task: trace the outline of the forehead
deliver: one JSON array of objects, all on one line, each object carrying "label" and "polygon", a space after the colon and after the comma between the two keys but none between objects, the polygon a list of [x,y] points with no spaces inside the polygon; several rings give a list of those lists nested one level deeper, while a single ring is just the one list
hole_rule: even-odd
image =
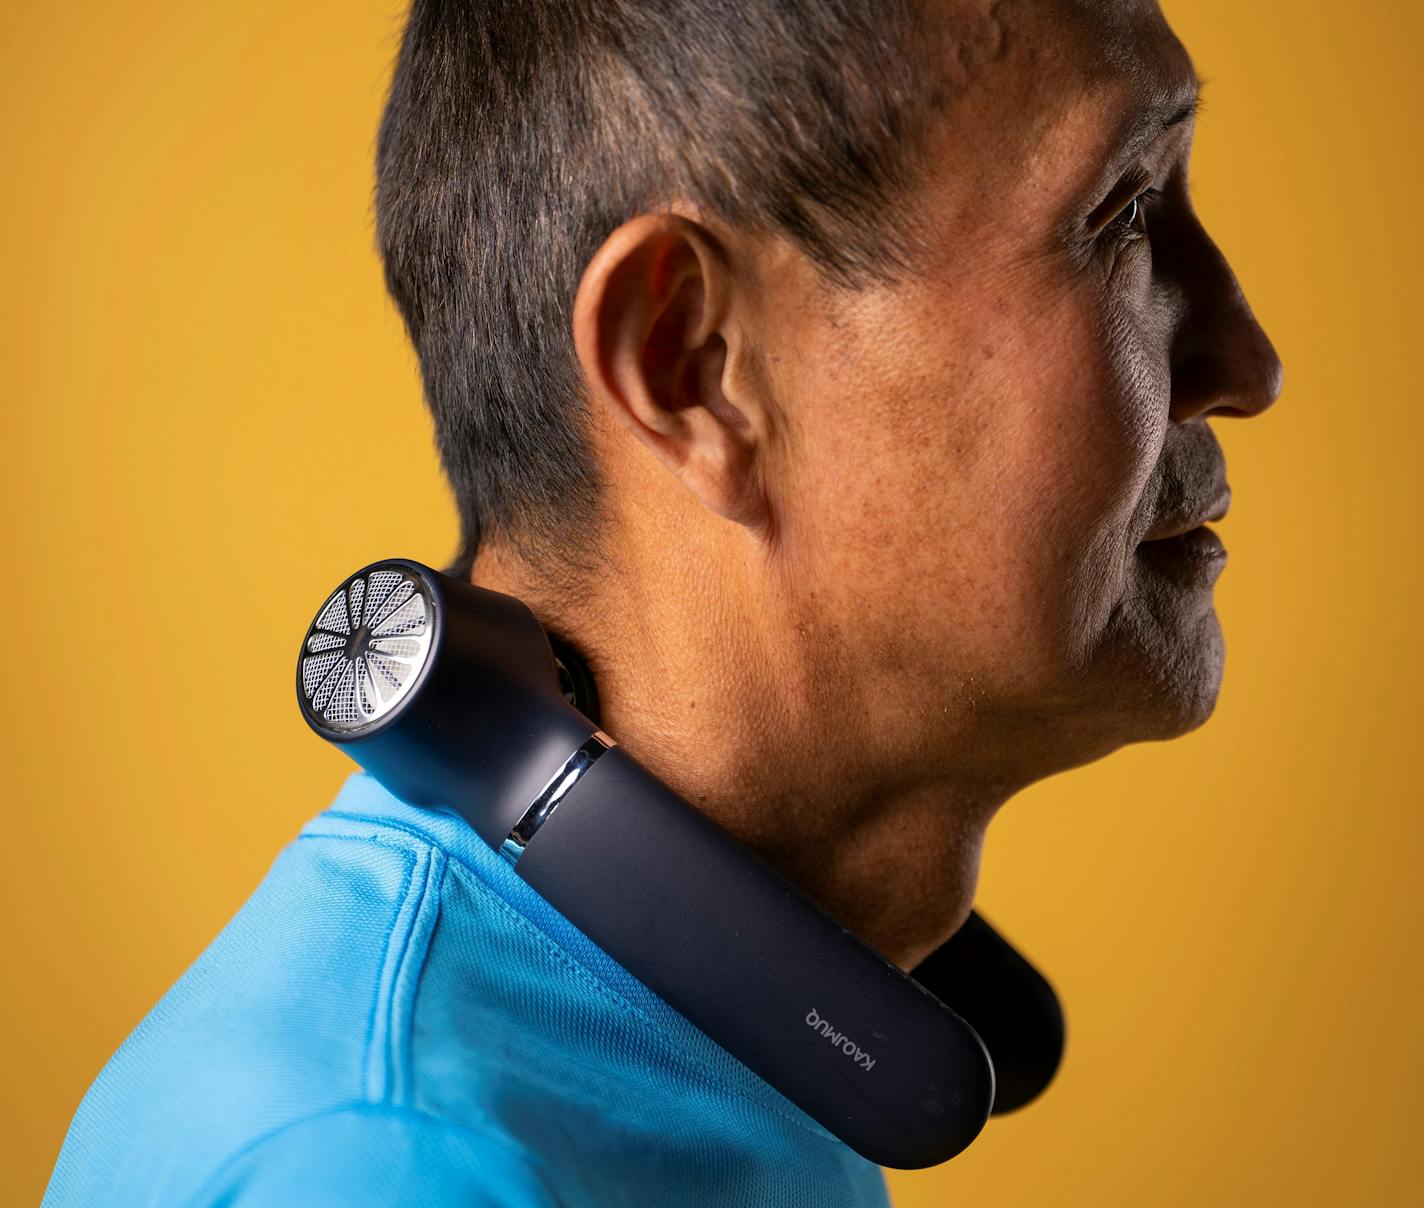
[{"label": "forehead", "polygon": [[1051,0],[1041,8],[1048,8],[1050,19],[1056,17],[1074,46],[1083,79],[1095,83],[1118,83],[1148,100],[1157,99],[1165,89],[1178,93],[1195,90],[1195,75],[1188,53],[1171,29],[1155,0]]},{"label": "forehead", "polygon": [[1154,0],[922,0],[931,50],[926,87],[930,99],[945,105],[974,91],[999,87],[1030,75],[1048,91],[1065,91],[1088,84],[1121,81],[1149,88],[1158,81],[1192,76],[1190,61]]},{"label": "forehead", "polygon": [[1166,122],[1195,95],[1196,80],[1189,56],[1170,28],[1154,0],[927,0],[929,21],[925,92],[930,111],[928,146],[931,172],[942,185],[996,186],[1037,175],[1036,168],[1062,176],[1074,151],[1086,160],[1133,136],[1135,126],[1147,132],[1155,121]]}]

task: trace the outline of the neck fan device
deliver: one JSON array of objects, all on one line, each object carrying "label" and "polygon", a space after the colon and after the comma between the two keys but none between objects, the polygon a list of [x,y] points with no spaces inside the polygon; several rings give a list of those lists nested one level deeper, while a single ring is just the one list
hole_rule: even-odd
[{"label": "neck fan device", "polygon": [[574,650],[549,636],[522,601],[444,575],[412,560],[377,561],[347,578],[322,604],[302,641],[295,685],[303,717],[319,736],[339,746],[393,794],[414,805],[455,811],[556,909],[644,985],[856,1152],[879,1165],[914,1170],[947,1161],[975,1140],[989,1115],[1028,1103],[1052,1080],[1063,1046],[1063,1017],[1049,983],[977,914],[910,976],[851,934],[739,842],[647,771],[598,726],[594,682]]}]

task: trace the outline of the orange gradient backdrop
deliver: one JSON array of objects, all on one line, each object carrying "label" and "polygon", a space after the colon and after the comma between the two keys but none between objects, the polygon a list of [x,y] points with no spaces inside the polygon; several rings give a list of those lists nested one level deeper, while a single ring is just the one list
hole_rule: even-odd
[{"label": "orange gradient backdrop", "polygon": [[[2,704],[6,756],[4,1070],[0,1203],[36,1201],[78,1100],[109,1054],[250,893],[283,843],[333,795],[349,765],[305,731],[291,696],[294,649],[314,602],[355,564],[398,552],[441,564],[456,538],[413,363],[374,256],[370,201],[373,136],[399,31],[399,0],[7,5],[0,69],[5,260],[0,289],[9,640]],[[1326,0],[1174,0],[1168,10],[1208,82],[1194,169],[1199,206],[1287,363],[1285,397],[1261,422],[1220,425],[1237,503],[1223,530],[1234,557],[1218,593],[1230,654],[1223,702],[1209,726],[1178,743],[1135,748],[1027,791],[994,822],[985,855],[979,905],[1053,977],[1068,1006],[1070,1041],[1061,1077],[1039,1105],[991,1125],[964,1157],[935,1171],[889,1176],[896,1205],[1405,1205],[1418,1195],[1423,806],[1418,731],[1424,413],[1414,363],[1420,345],[1419,126],[1424,8],[1414,0],[1340,6]]]}]

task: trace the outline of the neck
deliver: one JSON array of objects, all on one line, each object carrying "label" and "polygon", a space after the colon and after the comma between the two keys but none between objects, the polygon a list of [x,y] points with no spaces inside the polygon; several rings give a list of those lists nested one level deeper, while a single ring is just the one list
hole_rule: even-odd
[{"label": "neck", "polygon": [[[472,577],[477,584],[517,596],[585,656],[598,684],[602,727],[657,777],[759,855],[853,933],[908,971],[958,930],[972,908],[984,830],[1008,792],[978,783],[946,766],[927,770],[900,750],[870,740],[895,731],[876,718],[887,714],[845,686],[854,682],[810,619],[787,625],[771,625],[764,606],[739,616],[724,597],[714,602],[682,597],[666,615],[651,616],[649,599],[607,587],[575,614],[538,598],[538,589],[483,553]],[[717,641],[708,640],[708,617],[716,617]]]}]

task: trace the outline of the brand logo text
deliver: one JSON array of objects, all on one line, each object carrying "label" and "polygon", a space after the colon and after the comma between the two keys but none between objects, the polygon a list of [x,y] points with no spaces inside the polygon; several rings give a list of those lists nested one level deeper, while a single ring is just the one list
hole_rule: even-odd
[{"label": "brand logo text", "polygon": [[820,1016],[814,1006],[805,1017],[805,1023],[850,1057],[858,1066],[867,1071],[871,1070],[877,1061],[858,1046],[853,1040],[834,1028],[830,1022]]}]

